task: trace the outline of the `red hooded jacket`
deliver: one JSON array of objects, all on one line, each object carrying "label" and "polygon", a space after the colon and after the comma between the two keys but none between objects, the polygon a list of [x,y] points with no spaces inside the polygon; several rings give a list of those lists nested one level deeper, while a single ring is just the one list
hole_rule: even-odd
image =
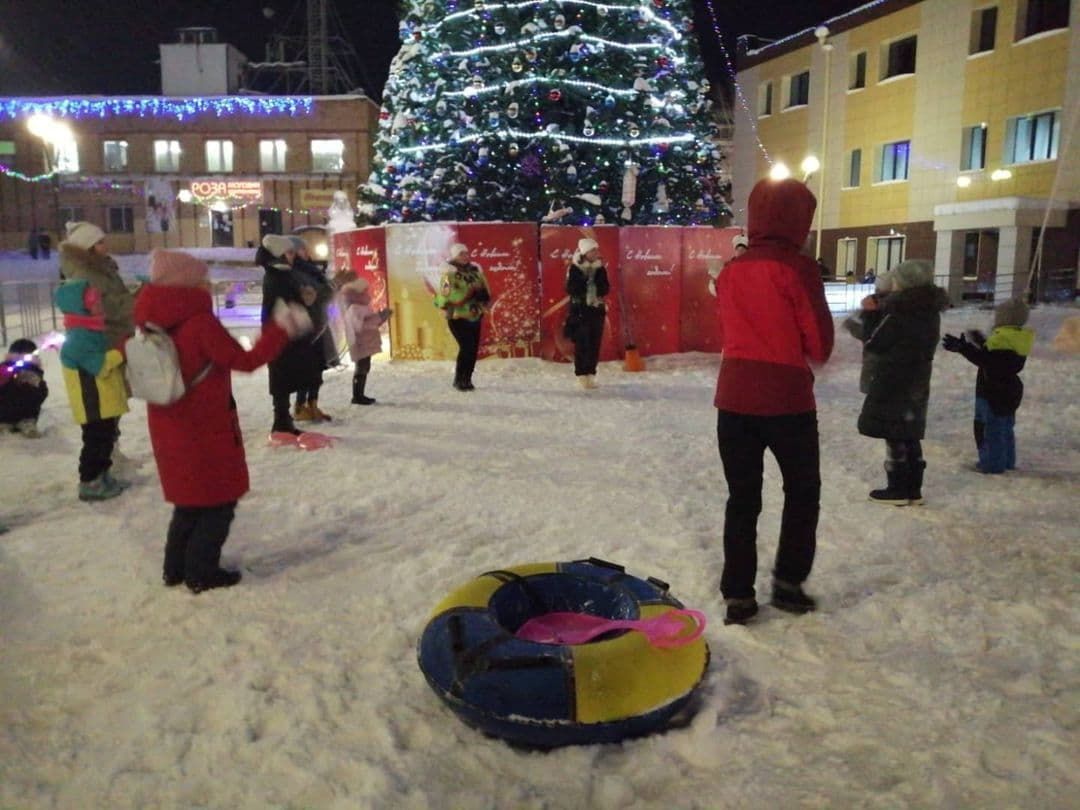
[{"label": "red hooded jacket", "polygon": [[251,351],[245,351],[213,315],[210,293],[200,288],[148,284],[142,288],[135,301],[134,320],[139,327],[149,321],[168,331],[177,347],[183,378],[191,381],[209,362],[213,365],[208,375],[174,404],[166,406],[147,404],[149,432],[165,500],[180,507],[214,506],[238,500],[250,487],[241,431],[231,385],[231,371],[253,371],[276,357],[289,341],[286,333],[271,320],[262,326],[262,332]]},{"label": "red hooded jacket", "polygon": [[813,393],[813,375],[807,362],[825,363],[833,349],[833,325],[816,262],[799,252],[809,232],[816,205],[815,198],[802,182],[791,179],[782,181],[763,180],[754,187],[748,204],[749,250],[726,264],[717,281],[717,311],[720,325],[722,357],[714,403],[718,409],[744,414],[775,415],[809,412],[817,409]]}]

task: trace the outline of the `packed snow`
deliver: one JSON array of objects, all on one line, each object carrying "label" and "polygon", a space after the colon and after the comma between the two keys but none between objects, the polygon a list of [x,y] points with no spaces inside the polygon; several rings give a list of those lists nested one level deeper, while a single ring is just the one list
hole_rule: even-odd
[{"label": "packed snow", "polygon": [[[11,527],[0,542],[0,806],[14,808],[499,808],[968,808],[1075,808],[1080,699],[1077,575],[1080,357],[1058,354],[1049,343],[1071,309],[1040,307],[1031,316],[1040,339],[1023,375],[1027,393],[1017,418],[1019,470],[999,477],[976,474],[971,430],[975,369],[959,356],[939,352],[933,373],[924,507],[896,508],[867,502],[867,490],[883,484],[883,443],[857,435],[859,344],[838,330],[836,352],[817,377],[824,483],[817,562],[806,588],[820,599],[820,612],[799,618],[765,607],[754,625],[725,627],[718,589],[725,487],[716,446],[713,395],[718,356],[695,354],[650,358],[644,374],[603,363],[596,391],[580,391],[568,366],[528,359],[480,361],[472,394],[451,389],[452,364],[376,361],[367,386],[375,407],[349,406],[350,371],[328,372],[319,405],[337,418],[324,430],[339,438],[335,448],[311,452],[265,446],[271,415],[265,372],[233,376],[252,480],[225,548],[225,561],[245,572],[239,587],[197,595],[161,584],[162,548],[171,508],[162,501],[140,403],[121,422],[134,487],[115,500],[90,506],[75,499],[79,430],[71,421],[55,353],[45,356],[50,389],[39,440],[0,435],[0,519]],[[487,570],[521,562],[601,557],[671,583],[673,595],[708,614],[711,665],[687,725],[621,744],[565,748],[546,753],[516,749],[465,726],[436,698],[417,666],[415,644],[435,603],[453,587]],[[766,599],[782,499],[776,466],[769,461],[760,531],[759,597]],[[989,312],[966,308],[945,313],[945,330],[989,326]]]}]

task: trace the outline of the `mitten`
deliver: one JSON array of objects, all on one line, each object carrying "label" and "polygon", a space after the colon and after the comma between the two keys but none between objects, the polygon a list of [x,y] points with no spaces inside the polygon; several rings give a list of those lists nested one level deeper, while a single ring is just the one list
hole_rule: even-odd
[{"label": "mitten", "polygon": [[966,338],[962,335],[958,337],[951,334],[946,334],[943,338],[942,343],[944,350],[952,352],[961,352],[967,344]]},{"label": "mitten", "polygon": [[983,332],[977,329],[972,329],[965,333],[969,341],[980,347],[984,346],[986,342],[986,337]]},{"label": "mitten", "polygon": [[310,317],[304,307],[296,303],[287,304],[279,298],[274,304],[272,315],[274,322],[292,339],[310,333],[313,327]]}]

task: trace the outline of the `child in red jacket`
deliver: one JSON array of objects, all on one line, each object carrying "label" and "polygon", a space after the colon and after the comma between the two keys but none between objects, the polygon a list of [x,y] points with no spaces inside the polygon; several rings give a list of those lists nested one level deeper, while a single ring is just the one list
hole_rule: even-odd
[{"label": "child in red jacket", "polygon": [[278,356],[291,339],[311,331],[311,319],[299,304],[277,306],[252,349],[246,352],[213,315],[206,265],[183,252],[157,250],[151,255],[150,282],[141,289],[135,304],[135,324],[140,327],[149,322],[167,331],[175,344],[184,380],[195,380],[206,367],[210,370],[172,405],[147,405],[149,432],[165,500],[175,505],[166,540],[163,578],[167,587],[184,583],[193,592],[234,585],[241,580],[241,573],[220,568],[220,551],[227,537],[238,499],[248,491],[249,481],[237,411],[231,388],[231,371],[253,371]]}]

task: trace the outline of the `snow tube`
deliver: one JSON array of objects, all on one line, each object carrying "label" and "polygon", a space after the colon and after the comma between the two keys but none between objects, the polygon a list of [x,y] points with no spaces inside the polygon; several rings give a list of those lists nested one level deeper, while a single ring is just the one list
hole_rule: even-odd
[{"label": "snow tube", "polygon": [[661,730],[685,709],[708,667],[709,651],[703,637],[678,648],[654,648],[643,633],[628,631],[611,633],[581,645],[555,645],[522,640],[513,635],[529,618],[560,611],[587,613],[612,619],[647,619],[682,607],[661,580],[632,577],[620,566],[593,558],[576,562],[536,563],[486,573],[450,593],[435,609],[418,643],[418,662],[430,686],[462,720],[484,732],[524,746],[550,748],[564,745],[612,742]]}]

